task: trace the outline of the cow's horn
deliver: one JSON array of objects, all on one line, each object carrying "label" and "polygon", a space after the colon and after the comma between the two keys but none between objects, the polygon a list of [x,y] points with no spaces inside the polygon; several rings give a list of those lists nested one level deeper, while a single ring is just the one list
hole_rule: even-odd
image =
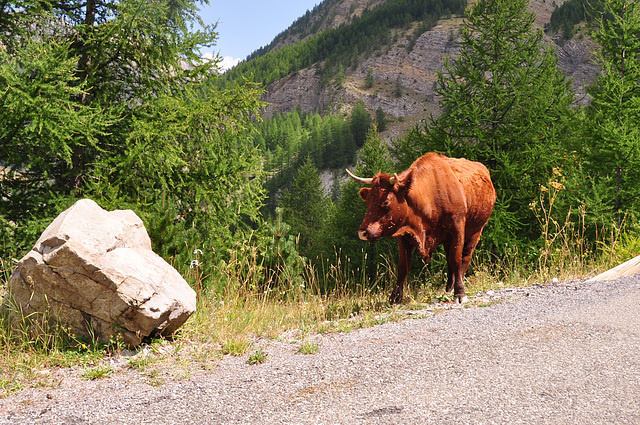
[{"label": "cow's horn", "polygon": [[361,183],[369,185],[372,185],[373,181],[373,178],[365,178],[359,177],[350,172],[347,168],[346,171],[352,179],[353,179]]},{"label": "cow's horn", "polygon": [[389,182],[392,186],[396,184],[398,180],[398,176],[397,173],[394,173],[394,177],[393,175],[389,180]]}]

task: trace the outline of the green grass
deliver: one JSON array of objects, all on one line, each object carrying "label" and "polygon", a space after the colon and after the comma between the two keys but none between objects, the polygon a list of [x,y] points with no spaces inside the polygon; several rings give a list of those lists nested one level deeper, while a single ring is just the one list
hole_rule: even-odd
[{"label": "green grass", "polygon": [[[438,268],[437,252],[433,260],[418,273],[412,272],[406,286],[404,304],[392,307],[387,302],[396,271],[395,260],[386,256],[380,263],[377,281],[373,283],[374,290],[364,287],[340,260],[320,271],[308,267],[304,272],[304,286],[296,285],[271,291],[264,291],[254,284],[261,266],[256,256],[239,257],[226,263],[214,282],[200,281],[194,287],[218,289],[199,292],[197,310],[171,340],[157,339],[143,347],[142,351],[128,358],[125,368],[139,373],[152,385],[161,385],[168,380],[189,378],[195,373],[212,371],[224,355],[246,356],[249,364],[261,364],[269,358],[261,348],[254,348],[254,343],[258,338],[274,339],[293,329],[303,336],[296,351],[301,354],[315,354],[320,347],[309,336],[332,332],[344,332],[412,317],[429,317],[418,312],[428,307],[433,310],[434,302],[449,303],[452,297],[444,293],[444,267]],[[80,366],[82,378],[91,380],[105,378],[119,371],[108,364],[108,359],[122,354],[125,347],[116,341],[101,344],[79,338],[69,329],[54,322],[45,314],[22,316],[17,308],[8,304],[7,309],[13,313],[11,321],[8,314],[0,315],[0,397],[6,397],[28,387],[56,388],[62,384],[55,372],[60,369]],[[549,282],[553,276],[563,281],[594,275],[638,254],[640,238],[633,232],[609,235],[593,247],[584,242],[583,223],[565,223],[561,225],[540,216],[546,239],[541,257],[535,264],[526,264],[519,258],[517,248],[510,257],[494,258],[489,253],[477,252],[466,279],[467,294],[471,296],[480,291]],[[6,291],[9,275],[9,264],[0,260],[0,289]],[[326,292],[326,281],[331,281],[333,290]],[[193,281],[194,277],[186,275],[187,280]],[[415,315],[407,315],[412,310],[417,311]]]},{"label": "green grass", "polygon": [[223,341],[222,346],[221,352],[224,354],[229,354],[235,356],[239,356],[244,354],[248,351],[252,344],[247,338],[243,336],[239,336],[237,339],[232,337]]},{"label": "green grass", "polygon": [[258,348],[253,354],[249,355],[249,357],[247,361],[248,364],[253,365],[261,364],[266,362],[268,357],[268,354],[263,351],[262,348]]},{"label": "green grass", "polygon": [[297,353],[304,354],[316,354],[319,348],[319,345],[305,338],[305,339],[298,348]]},{"label": "green grass", "polygon": [[85,369],[82,375],[83,379],[93,380],[105,378],[109,376],[114,373],[114,369],[109,365],[100,365]]},{"label": "green grass", "polygon": [[162,358],[156,355],[152,354],[143,353],[139,353],[138,355],[127,358],[127,364],[129,368],[137,370],[146,370],[151,366],[159,362]]}]

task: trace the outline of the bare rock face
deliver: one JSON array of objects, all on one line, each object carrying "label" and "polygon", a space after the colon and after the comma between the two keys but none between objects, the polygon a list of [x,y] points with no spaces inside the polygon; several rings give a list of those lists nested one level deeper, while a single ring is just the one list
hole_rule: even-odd
[{"label": "bare rock face", "polygon": [[[352,106],[362,99],[371,114],[379,108],[391,119],[386,136],[404,137],[407,131],[431,115],[438,116],[440,112],[440,104],[434,89],[439,71],[443,71],[443,61],[446,56],[455,59],[460,55],[459,33],[463,18],[454,16],[450,19],[441,19],[435,27],[419,36],[409,49],[409,37],[412,30],[399,31],[396,40],[392,46],[376,50],[370,54],[361,54],[356,68],[349,67],[345,69],[345,78],[341,84],[329,83],[322,86],[321,73],[322,64],[317,64],[287,76],[270,84],[262,99],[268,103],[262,114],[264,118],[269,118],[278,113],[289,113],[299,106],[303,112],[328,113],[350,113]],[[599,68],[593,60],[593,52],[597,45],[586,37],[567,41],[558,36],[550,37],[545,35],[543,42],[555,48],[558,59],[558,67],[572,80],[576,103],[584,105],[590,102],[585,90],[599,74]],[[384,1],[377,0],[343,0],[338,2],[324,2],[313,10],[308,25],[316,25],[318,29],[337,28],[342,24],[347,24],[366,9],[371,10]],[[537,27],[542,28],[547,24],[556,5],[561,5],[566,0],[531,0],[529,11],[535,13]],[[278,41],[277,47],[298,42],[309,33],[302,31],[294,31]],[[373,74],[375,82],[374,87],[365,88],[365,79],[369,72]]]},{"label": "bare rock face", "polygon": [[47,311],[55,319],[67,325],[78,334],[107,343],[112,336],[121,335],[125,343],[135,347],[148,335],[169,335],[176,331],[196,309],[196,294],[177,271],[151,250],[151,242],[140,218],[131,210],[104,211],[93,201],[84,198],[56,218],[43,233],[31,251],[20,260],[9,281],[9,294],[5,302],[14,303],[25,316],[35,312]]}]

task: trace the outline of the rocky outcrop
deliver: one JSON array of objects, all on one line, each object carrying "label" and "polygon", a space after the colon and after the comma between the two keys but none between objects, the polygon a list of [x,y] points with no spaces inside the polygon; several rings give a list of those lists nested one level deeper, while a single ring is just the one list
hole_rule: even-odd
[{"label": "rocky outcrop", "polygon": [[299,107],[302,111],[307,112],[317,111],[319,107],[323,102],[325,94],[322,89],[320,83],[320,78],[314,69],[306,69],[271,84],[264,99],[269,103],[264,112],[265,117],[270,117],[279,112],[284,113],[291,112],[294,108]]},{"label": "rocky outcrop", "polygon": [[[400,35],[393,46],[363,59],[356,69],[347,69],[344,84],[338,85],[332,83],[324,87],[320,86],[320,76],[313,67],[289,76],[270,85],[263,99],[269,103],[264,114],[266,119],[278,112],[287,113],[299,106],[303,111],[321,113],[347,111],[362,98],[371,113],[380,107],[389,117],[397,121],[389,126],[391,130],[400,123],[410,126],[438,111],[438,100],[433,94],[438,71],[442,69],[445,56],[456,58],[459,50],[458,41],[459,27],[463,21],[460,17],[447,20],[442,20],[439,25],[418,37],[412,49],[408,49],[406,34]],[[572,78],[577,102],[587,103],[585,88],[593,82],[599,70],[593,59],[594,43],[585,38],[566,41],[559,38],[553,39],[546,37],[546,41],[554,46],[557,52],[559,68],[568,76]],[[360,1],[335,2],[323,24],[346,21],[339,16],[356,13],[365,5]],[[530,10],[536,13],[538,26],[543,27],[548,21],[555,5],[564,2],[560,0],[554,3],[540,0],[532,0]],[[364,82],[369,69],[374,73],[375,85],[366,89]]]},{"label": "rocky outcrop", "polygon": [[596,43],[588,39],[579,39],[563,40],[559,38],[555,40],[554,44],[558,58],[558,66],[567,76],[572,78],[573,87],[576,94],[576,102],[583,104],[588,103],[588,98],[586,94],[586,88],[594,82],[600,72],[600,67],[595,63],[594,52],[597,48]]},{"label": "rocky outcrop", "polygon": [[196,309],[196,294],[177,271],[151,250],[151,242],[141,220],[131,210],[104,211],[93,201],[84,198],[56,218],[46,229],[30,252],[20,260],[9,281],[9,294],[5,300],[5,308],[20,320],[34,313],[46,313],[55,320],[70,327],[72,331],[89,339],[105,342],[118,337],[131,346],[137,345],[146,337],[152,335],[169,335],[176,331]]}]

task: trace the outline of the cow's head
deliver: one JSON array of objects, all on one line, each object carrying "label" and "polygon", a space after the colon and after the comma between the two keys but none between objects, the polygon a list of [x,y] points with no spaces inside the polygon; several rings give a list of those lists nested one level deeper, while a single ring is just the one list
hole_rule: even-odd
[{"label": "cow's head", "polygon": [[397,174],[393,175],[378,173],[372,178],[362,178],[354,175],[348,170],[345,171],[355,180],[372,187],[362,187],[359,192],[360,197],[367,203],[367,211],[358,232],[360,239],[373,242],[381,237],[390,237],[395,236],[398,229],[404,225],[407,217],[407,204],[405,198],[407,185],[405,181],[401,181]]}]

